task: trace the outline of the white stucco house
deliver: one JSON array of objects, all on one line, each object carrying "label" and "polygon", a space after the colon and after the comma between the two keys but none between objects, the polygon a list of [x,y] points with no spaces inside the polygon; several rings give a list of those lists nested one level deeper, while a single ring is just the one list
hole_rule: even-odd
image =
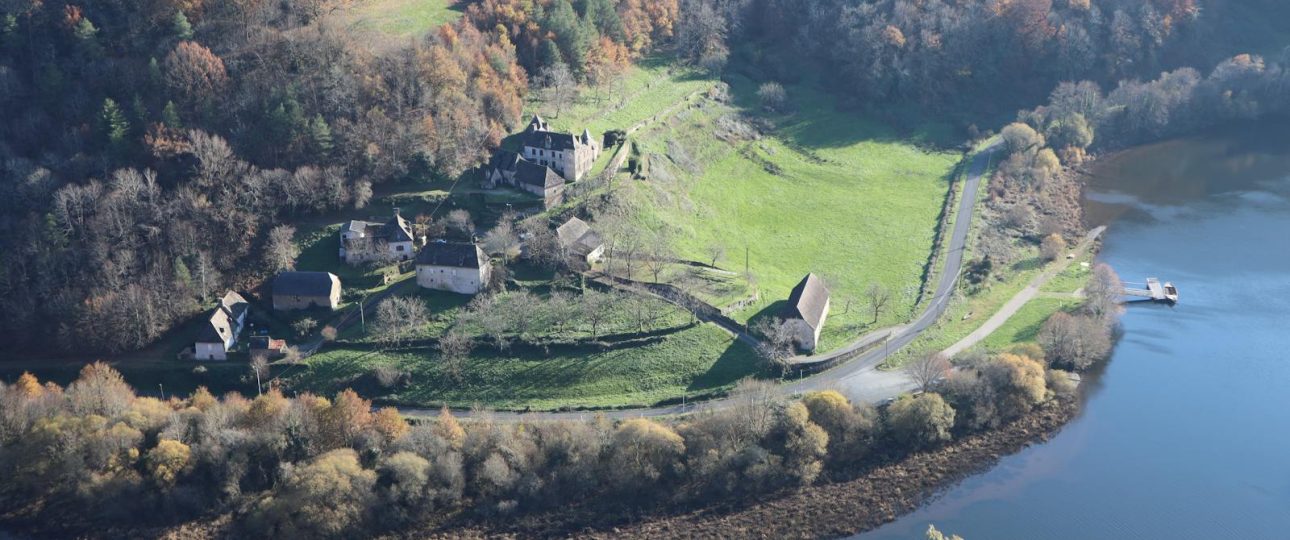
[{"label": "white stucco house", "polygon": [[228,291],[220,300],[217,306],[211,313],[196,340],[194,347],[194,359],[201,361],[220,361],[227,360],[227,355],[236,345],[243,328],[250,304],[240,295],[233,291]]},{"label": "white stucco house", "polygon": [[802,350],[812,351],[817,348],[819,338],[830,308],[830,293],[821,278],[811,273],[795,286],[789,297],[787,305],[780,315],[794,330],[794,340]]},{"label": "white stucco house", "polygon": [[418,286],[429,289],[448,291],[461,294],[473,295],[486,288],[491,276],[491,266],[488,258],[480,247],[475,244],[439,241],[427,243],[416,258],[416,278]]},{"label": "white stucco house", "polygon": [[588,264],[592,264],[599,260],[605,251],[605,245],[599,234],[592,230],[586,222],[576,217],[572,217],[556,229],[557,239],[561,247],[568,256],[582,260]]},{"label": "white stucco house", "polygon": [[551,131],[547,122],[535,114],[522,136],[522,157],[526,160],[552,169],[567,181],[576,182],[589,172],[601,151],[601,145],[586,128],[581,135]]},{"label": "white stucco house", "polygon": [[414,258],[419,241],[408,221],[400,215],[399,209],[395,208],[393,217],[385,223],[352,220],[343,224],[339,233],[340,246],[339,253],[341,260],[349,264],[358,264],[375,260],[398,261],[406,261]]}]

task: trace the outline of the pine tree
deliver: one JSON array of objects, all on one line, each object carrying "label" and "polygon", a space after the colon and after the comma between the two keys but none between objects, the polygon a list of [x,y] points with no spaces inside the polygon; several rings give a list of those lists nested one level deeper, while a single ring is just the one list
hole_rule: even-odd
[{"label": "pine tree", "polygon": [[172,28],[176,38],[180,40],[191,40],[194,36],[192,25],[182,10],[176,12],[172,20]]},{"label": "pine tree", "polygon": [[321,114],[316,114],[309,126],[310,138],[314,149],[319,155],[324,156],[329,155],[333,147],[333,140],[331,131],[329,126]]},{"label": "pine tree", "polygon": [[122,152],[127,142],[130,130],[130,124],[120,107],[113,99],[107,98],[104,102],[99,118],[101,130],[110,149],[114,152]]},{"label": "pine tree", "polygon": [[167,127],[176,130],[182,130],[183,126],[176,106],[173,101],[167,101],[167,102],[162,112],[162,122]]},{"label": "pine tree", "polygon": [[184,290],[190,290],[192,285],[192,274],[181,256],[175,258],[174,267],[175,282]]},{"label": "pine tree", "polygon": [[139,94],[135,94],[132,99],[131,106],[131,110],[135,123],[134,125],[141,126],[145,126],[149,124],[151,119],[151,112]]}]

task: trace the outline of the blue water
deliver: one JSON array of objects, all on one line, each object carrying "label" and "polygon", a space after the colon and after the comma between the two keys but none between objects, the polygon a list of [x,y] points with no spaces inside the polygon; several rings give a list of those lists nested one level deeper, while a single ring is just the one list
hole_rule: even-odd
[{"label": "blue water", "polygon": [[1290,139],[1284,130],[1265,125],[1136,149],[1098,166],[1085,203],[1091,220],[1110,224],[1101,259],[1113,265],[1127,282],[1154,276],[1177,283],[1182,301],[1174,308],[1143,303],[1128,307],[1122,319],[1124,335],[1104,371],[1086,379],[1084,412],[1050,441],[1005,458],[993,469],[962,482],[922,509],[876,531],[858,536],[863,540],[921,538],[929,523],[970,540],[1167,538],[1171,540],[1202,540],[1283,538],[1290,534]]}]

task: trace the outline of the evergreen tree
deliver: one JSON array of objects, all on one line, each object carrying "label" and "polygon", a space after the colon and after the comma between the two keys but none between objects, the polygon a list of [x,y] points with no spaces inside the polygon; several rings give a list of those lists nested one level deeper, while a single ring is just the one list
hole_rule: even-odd
[{"label": "evergreen tree", "polygon": [[174,260],[174,272],[176,284],[188,291],[192,285],[192,276],[190,271],[184,261],[181,255]]},{"label": "evergreen tree", "polygon": [[563,56],[574,71],[580,73],[584,67],[586,54],[595,32],[593,27],[585,21],[579,18],[571,3],[567,0],[556,0],[547,15],[547,22],[546,26],[555,36],[555,42]]},{"label": "evergreen tree", "polygon": [[624,41],[624,32],[620,18],[612,0],[584,0],[583,18],[590,24],[602,35],[609,37],[618,42]]},{"label": "evergreen tree", "polygon": [[112,98],[106,98],[99,116],[100,128],[110,150],[118,154],[124,150],[128,140],[131,125],[120,107]]},{"label": "evergreen tree", "polygon": [[149,109],[139,94],[135,94],[132,99],[131,106],[131,112],[135,121],[134,125],[142,127],[148,125],[151,119],[151,114]]},{"label": "evergreen tree", "polygon": [[330,128],[321,114],[316,114],[309,126],[309,133],[313,148],[319,155],[324,156],[329,155],[333,147],[333,140]]},{"label": "evergreen tree", "polygon": [[194,36],[192,25],[182,10],[178,10],[172,20],[172,29],[176,37],[180,40],[191,40]]},{"label": "evergreen tree", "polygon": [[162,112],[162,121],[164,125],[172,129],[179,130],[183,130],[183,125],[176,106],[173,101],[167,101],[167,102]]},{"label": "evergreen tree", "polygon": [[148,78],[151,86],[158,89],[164,87],[164,81],[163,74],[158,61],[155,57],[151,57],[148,66]]},{"label": "evergreen tree", "polygon": [[98,30],[88,18],[82,18],[73,29],[73,34],[79,44],[81,49],[86,56],[93,57],[97,57],[101,55],[102,50],[97,40],[97,36]]}]

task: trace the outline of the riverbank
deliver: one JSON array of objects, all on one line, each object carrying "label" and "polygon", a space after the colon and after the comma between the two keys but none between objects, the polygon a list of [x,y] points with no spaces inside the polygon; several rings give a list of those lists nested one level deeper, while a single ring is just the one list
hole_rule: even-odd
[{"label": "riverbank", "polygon": [[[874,529],[913,511],[966,478],[990,468],[1002,458],[1048,440],[1079,414],[1079,398],[1049,401],[1026,416],[999,428],[970,435],[931,451],[920,452],[874,468],[854,479],[820,484],[760,500],[729,503],[673,515],[645,517],[631,523],[627,516],[607,517],[603,514],[572,510],[528,516],[498,525],[427,529],[395,535],[386,538],[523,538],[544,537],[684,539],[693,538],[822,538],[841,537]],[[588,526],[588,519],[601,521]]]}]

